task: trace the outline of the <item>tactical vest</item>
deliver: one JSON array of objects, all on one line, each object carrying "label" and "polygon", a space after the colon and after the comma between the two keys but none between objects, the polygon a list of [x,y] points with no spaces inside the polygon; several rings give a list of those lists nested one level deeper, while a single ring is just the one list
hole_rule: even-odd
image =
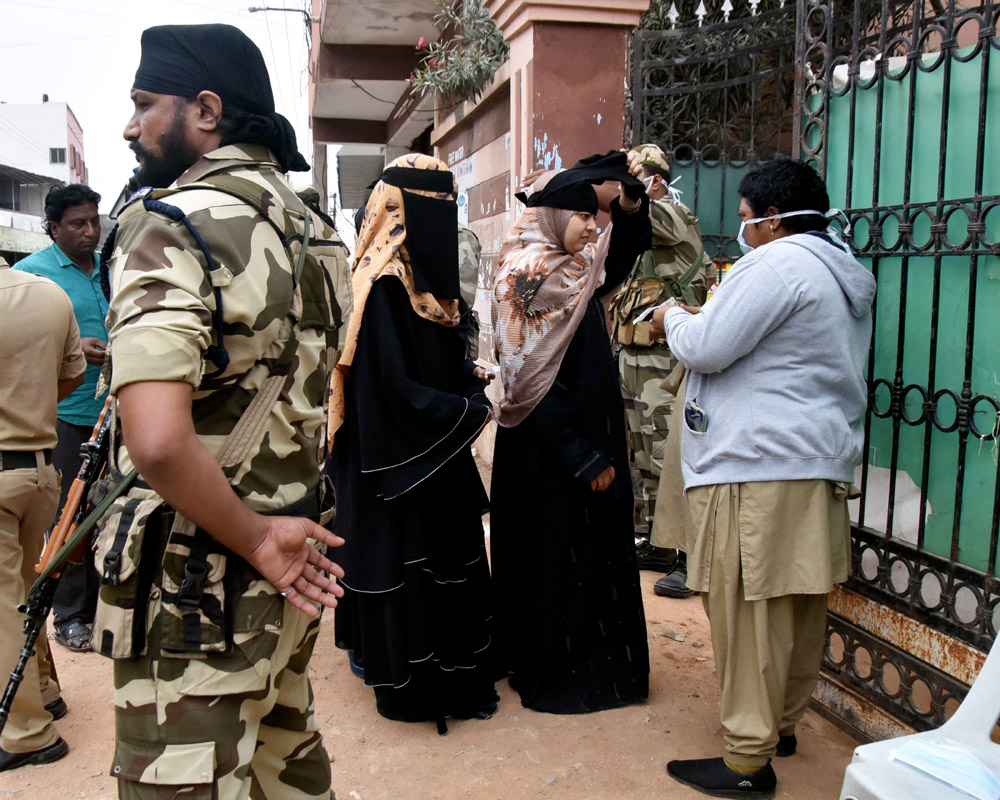
[{"label": "tactical vest", "polygon": [[[113,503],[99,524],[94,549],[101,581],[100,600],[92,638],[96,651],[112,658],[130,658],[146,653],[148,631],[155,619],[159,621],[160,638],[154,645],[165,654],[225,652],[241,634],[281,625],[285,600],[271,588],[247,594],[248,587],[261,577],[247,563],[175,512],[141,479]],[[293,363],[301,330],[322,330],[329,353],[337,348],[337,330],[342,323],[331,273],[341,265],[335,259],[344,257],[340,241],[314,239],[309,235],[316,218],[304,207],[289,210],[270,190],[250,180],[229,175],[215,175],[185,186],[149,191],[132,200],[187,227],[204,256],[216,304],[211,344],[205,356],[216,368],[203,376],[202,384],[222,374],[229,364],[224,332],[224,289],[233,275],[215,260],[203,238],[181,209],[167,201],[176,192],[207,189],[232,195],[258,211],[279,234],[293,268],[293,300],[285,318],[292,323],[288,341],[217,456],[224,473],[232,479],[263,433],[263,427]],[[324,525],[332,519],[332,493],[321,480],[315,490],[290,506],[265,513],[306,516]],[[119,477],[114,441],[109,482]],[[204,399],[211,401],[227,390],[223,388]],[[301,220],[305,232],[300,233],[295,219]]]},{"label": "tactical vest", "polygon": [[668,248],[653,248],[640,256],[631,274],[614,299],[611,308],[614,321],[614,339],[619,345],[650,346],[656,343],[650,331],[650,323],[646,321],[636,323],[633,319],[645,309],[662,303],[670,297],[689,305],[699,305],[705,298],[698,298],[691,284],[697,278],[703,267],[704,251],[700,251],[696,260],[679,276],[667,278],[656,276],[656,251]]},{"label": "tactical vest", "polygon": [[[614,339],[617,344],[642,347],[665,343],[654,339],[650,321],[635,322],[635,318],[646,309],[660,304],[670,297],[686,305],[699,305],[705,300],[704,293],[699,294],[695,285],[706,262],[697,219],[682,203],[668,203],[669,209],[659,211],[675,220],[674,226],[699,235],[683,237],[678,244],[670,245],[658,244],[655,232],[657,222],[655,209],[650,209],[654,219],[654,246],[639,256],[628,278],[615,297],[610,308],[614,325]],[[680,246],[695,250],[694,257],[685,265]]]}]

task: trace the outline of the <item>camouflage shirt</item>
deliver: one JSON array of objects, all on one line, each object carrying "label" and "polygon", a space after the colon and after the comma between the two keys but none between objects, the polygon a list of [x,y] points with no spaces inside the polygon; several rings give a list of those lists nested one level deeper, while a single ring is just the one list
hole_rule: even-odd
[{"label": "camouflage shirt", "polygon": [[700,292],[694,292],[703,303],[705,287],[715,283],[715,271],[711,261],[705,254],[699,220],[684,204],[675,202],[667,196],[650,202],[653,246],[638,258],[629,277],[624,283],[613,303],[618,326],[631,322],[643,309],[672,295],[679,300],[687,300],[676,292],[671,284],[680,280],[696,261],[701,261],[701,268],[687,284],[700,288]]},{"label": "camouflage shirt", "polygon": [[[668,196],[650,202],[650,213],[652,228],[653,248],[638,258],[637,265],[643,277],[680,278],[697,259],[701,259],[704,267],[710,268],[711,262],[705,255],[699,219],[683,204],[673,202]],[[704,269],[701,274],[695,276],[695,281],[705,280]]]},{"label": "camouflage shirt", "polygon": [[[212,323],[216,302],[205,256],[184,223],[148,210],[136,199],[122,212],[111,271],[113,296],[108,317],[111,359],[111,389],[114,394],[128,384],[146,381],[184,381],[194,387],[193,410],[196,432],[211,452],[216,453],[269,372],[293,329],[288,314],[294,299],[296,316],[304,316],[300,298],[293,290],[293,265],[277,231],[250,205],[216,190],[193,189],[169,194],[162,200],[183,210],[220,267],[215,272],[223,301],[224,335],[230,363],[218,377],[202,379],[216,367],[206,360],[206,351],[216,338]],[[302,498],[318,481],[331,351],[323,329],[307,327],[300,332],[296,355],[284,389],[271,409],[260,443],[229,477],[234,489],[255,511],[279,508]],[[206,154],[176,181],[180,186],[223,174],[257,182],[271,192],[276,203],[292,212],[301,234],[303,208],[267,149],[258,145],[230,145]],[[313,241],[328,244],[327,273],[338,258],[345,258],[332,231],[313,215]],[[118,467],[124,472],[132,467],[126,450],[118,449]]]}]

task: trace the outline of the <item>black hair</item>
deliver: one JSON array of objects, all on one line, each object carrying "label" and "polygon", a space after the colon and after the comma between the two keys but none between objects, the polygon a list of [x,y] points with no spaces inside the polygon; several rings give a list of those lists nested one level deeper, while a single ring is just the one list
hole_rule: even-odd
[{"label": "black hair", "polygon": [[52,223],[59,224],[68,209],[80,205],[90,204],[99,205],[102,196],[84,184],[70,184],[64,187],[53,186],[46,195],[44,206],[45,219],[43,223],[43,230],[53,239],[50,227]]},{"label": "black hair", "polygon": [[[760,164],[744,177],[739,184],[738,193],[746,202],[756,217],[765,217],[768,208],[773,206],[781,213],[803,210],[829,211],[830,203],[826,187],[822,179],[814,169],[802,162],[786,157],[779,157],[772,161]],[[828,220],[821,216],[803,215],[781,219],[782,226],[795,233],[826,230]]]},{"label": "black hair", "polygon": [[657,166],[646,163],[640,165],[646,170],[650,176],[655,175],[659,175],[664,184],[668,186],[671,181],[671,174],[669,170],[665,170]]}]

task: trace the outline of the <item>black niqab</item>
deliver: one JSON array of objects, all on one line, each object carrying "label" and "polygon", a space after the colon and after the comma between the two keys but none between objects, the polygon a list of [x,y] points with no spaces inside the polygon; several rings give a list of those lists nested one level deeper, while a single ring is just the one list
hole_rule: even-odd
[{"label": "black niqab", "polygon": [[225,113],[236,120],[237,128],[223,138],[221,144],[256,143],[265,145],[274,153],[283,171],[308,171],[309,165],[298,151],[294,130],[286,118],[276,112],[268,73],[260,50],[243,32],[232,26],[220,24],[202,25],[168,25],[152,27],[143,32],[141,41],[142,55],[133,85],[137,90],[192,98],[202,91],[212,91],[221,98]]},{"label": "black niqab", "polygon": [[455,189],[451,172],[395,167],[384,171],[379,180],[402,189],[406,233],[403,245],[408,253],[416,291],[429,293],[439,300],[456,299],[461,296],[458,266],[458,230],[457,205],[455,201],[414,194],[409,189],[451,194]]}]

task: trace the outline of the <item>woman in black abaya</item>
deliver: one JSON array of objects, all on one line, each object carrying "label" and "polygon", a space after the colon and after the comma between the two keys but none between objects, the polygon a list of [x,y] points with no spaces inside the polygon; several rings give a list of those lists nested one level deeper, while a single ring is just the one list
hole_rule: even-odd
[{"label": "woman in black abaya", "polygon": [[443,733],[445,716],[488,718],[497,708],[492,641],[492,603],[481,516],[489,504],[469,447],[492,413],[472,363],[465,360],[465,320],[469,310],[460,299],[457,254],[457,212],[452,175],[443,163],[427,156],[409,155],[390,163],[371,195],[360,232],[352,279],[355,303],[342,356],[334,375],[331,400],[332,451],[329,470],[337,488],[337,532],[346,540],[337,557],[345,571],[345,594],[335,612],[336,644],[350,650],[368,685],[374,688],[379,713],[393,720],[436,721]]},{"label": "woman in black abaya", "polygon": [[[632,525],[632,504],[622,400],[600,297],[622,280],[650,239],[648,207],[626,197],[626,187],[611,207],[613,226],[594,244],[585,244],[594,224],[598,197],[578,168],[544,175],[534,184],[525,209],[502,248],[494,289],[495,342],[505,396],[499,408],[492,483],[491,542],[494,582],[499,597],[498,630],[510,681],[526,707],[555,714],[596,711],[641,701],[647,697],[649,660]],[[612,157],[622,178],[626,182],[623,154]],[[613,177],[592,169],[587,179]]]}]

